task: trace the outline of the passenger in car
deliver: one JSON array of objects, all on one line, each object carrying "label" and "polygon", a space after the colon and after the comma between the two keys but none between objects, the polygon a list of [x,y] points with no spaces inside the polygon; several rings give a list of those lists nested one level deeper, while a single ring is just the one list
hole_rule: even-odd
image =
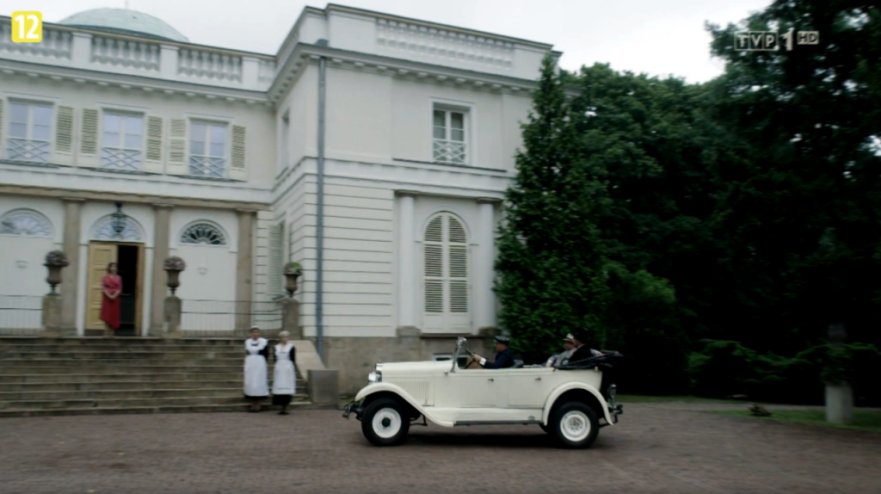
[{"label": "passenger in car", "polygon": [[604,354],[597,350],[591,349],[588,345],[589,336],[586,331],[581,330],[574,332],[573,336],[575,347],[574,351],[567,361],[572,362],[578,362],[593,357],[601,356]]},{"label": "passenger in car", "polygon": [[474,354],[474,359],[478,362],[481,367],[488,369],[497,369],[513,367],[515,363],[513,355],[509,348],[510,340],[507,336],[501,335],[497,335],[495,339],[496,354],[492,362],[487,361],[487,359],[477,354]]},{"label": "passenger in car", "polygon": [[573,337],[572,333],[568,333],[563,340],[564,351],[558,354],[552,356],[545,362],[545,367],[554,367],[558,366],[571,357],[575,349],[574,337]]}]

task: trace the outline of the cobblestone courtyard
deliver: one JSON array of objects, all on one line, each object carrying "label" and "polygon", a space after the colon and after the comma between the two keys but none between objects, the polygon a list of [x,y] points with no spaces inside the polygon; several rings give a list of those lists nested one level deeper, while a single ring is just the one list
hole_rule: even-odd
[{"label": "cobblestone courtyard", "polygon": [[515,426],[449,429],[413,427],[409,441],[399,448],[373,448],[366,443],[355,420],[346,421],[334,410],[297,410],[291,415],[233,413],[13,418],[0,420],[0,490],[4,493],[169,493],[310,492],[363,493],[479,492],[532,493],[605,492],[633,493],[798,492],[881,493],[881,434],[824,429],[707,413],[707,405],[661,404],[629,404],[620,425],[603,429],[593,449],[578,451],[555,449],[538,427]]}]

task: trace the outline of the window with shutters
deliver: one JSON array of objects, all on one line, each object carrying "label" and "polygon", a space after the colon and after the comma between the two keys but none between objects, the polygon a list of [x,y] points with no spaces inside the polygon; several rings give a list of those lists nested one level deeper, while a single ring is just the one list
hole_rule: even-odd
[{"label": "window with shutters", "polygon": [[53,110],[52,105],[48,103],[20,100],[9,100],[9,130],[7,135],[6,150],[7,158],[11,160],[44,163],[48,162],[51,150],[51,125]]},{"label": "window with shutters", "polygon": [[199,120],[190,120],[189,174],[193,176],[216,178],[225,178],[227,174],[228,123]]},{"label": "window with shutters", "polygon": [[140,171],[142,167],[142,152],[144,136],[144,118],[142,114],[128,112],[112,111],[103,111],[102,122],[101,163],[103,168],[128,171]]},{"label": "window with shutters", "polygon": [[433,160],[441,163],[463,164],[467,163],[467,112],[460,109],[453,109],[435,106],[433,110]]},{"label": "window with shutters", "polygon": [[424,254],[424,311],[426,315],[426,325],[430,330],[439,328],[449,330],[468,329],[470,279],[469,281],[469,249],[466,231],[462,222],[458,217],[450,213],[441,213],[432,217],[428,223],[423,236]]}]

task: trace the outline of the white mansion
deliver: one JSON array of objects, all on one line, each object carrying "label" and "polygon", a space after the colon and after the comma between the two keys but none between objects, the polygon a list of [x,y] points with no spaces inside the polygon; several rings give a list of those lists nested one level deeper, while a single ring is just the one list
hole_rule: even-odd
[{"label": "white mansion", "polygon": [[[501,215],[501,199],[514,171],[514,158],[543,56],[553,52],[551,45],[331,4],[323,9],[306,7],[277,52],[269,55],[194,44],[168,24],[143,13],[120,9],[92,9],[45,26],[42,43],[12,43],[10,17],[0,17],[0,307],[0,331],[37,329],[40,313],[19,300],[37,300],[48,291],[43,259],[48,250],[62,249],[70,259],[60,286],[63,325],[77,336],[99,328],[100,280],[109,261],[117,261],[124,281],[123,323],[136,336],[161,336],[166,289],[162,260],[174,254],[188,262],[177,293],[183,301],[183,330],[189,334],[242,330],[255,322],[273,330],[272,308],[283,294],[282,264],[293,259],[304,265],[298,293],[305,337],[322,339],[327,364],[362,374],[360,367],[395,352],[401,333],[453,346],[441,336],[473,334],[496,325],[496,302],[492,292],[495,230]],[[244,314],[233,309],[244,302],[251,308]]]}]

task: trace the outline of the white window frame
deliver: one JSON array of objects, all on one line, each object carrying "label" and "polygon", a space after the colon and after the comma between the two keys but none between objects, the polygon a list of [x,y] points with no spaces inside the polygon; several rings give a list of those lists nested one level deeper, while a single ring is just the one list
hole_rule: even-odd
[{"label": "white window frame", "polygon": [[[471,133],[472,123],[472,107],[435,101],[431,106],[431,123],[430,127],[431,137],[431,158],[432,162],[458,165],[467,165],[471,163],[472,146],[474,145]],[[449,160],[439,159],[435,149],[439,145],[449,146],[460,142],[463,146],[463,157],[462,161]],[[462,114],[463,126],[463,141],[458,141],[452,139],[452,113],[457,113]],[[444,116],[444,138],[435,137],[435,112],[443,112]]]},{"label": "white window frame", "polygon": [[[192,177],[213,178],[228,178],[230,170],[231,161],[230,157],[232,144],[231,125],[230,121],[202,118],[188,118],[188,131],[187,133],[188,147],[187,165],[188,175]],[[207,173],[193,173],[194,167],[193,159],[212,160],[221,160],[221,173],[218,175]],[[210,140],[211,134],[210,128],[214,126],[223,127],[224,145],[223,152],[223,156],[211,156],[210,151],[212,141]],[[195,154],[193,151],[193,145],[195,133],[194,124],[200,124],[205,126],[203,154]],[[207,168],[204,164],[201,168]]]},{"label": "white window frame", "polygon": [[[8,159],[16,161],[39,163],[48,163],[54,149],[53,142],[55,107],[53,102],[23,98],[7,98],[8,108],[8,115],[5,135],[6,141],[4,148]],[[48,136],[46,140],[34,138],[34,113],[33,111],[35,107],[48,107],[50,112],[48,126]],[[19,145],[29,147],[41,144],[45,144],[46,149],[39,152],[45,155],[45,159],[22,159],[13,156],[11,150],[12,140],[23,141]],[[27,107],[27,120],[25,123],[25,137],[12,136],[13,116],[13,105],[23,105]]]},{"label": "white window frame", "polygon": [[[100,160],[102,168],[110,170],[139,171],[143,170],[146,133],[146,123],[145,114],[141,112],[117,109],[103,109],[101,113],[101,128],[100,132],[101,146]],[[127,119],[140,119],[140,133],[138,141],[138,149],[126,147],[126,131],[128,126]],[[111,115],[120,118],[120,125],[117,132],[118,136],[116,143],[108,143],[106,137],[106,117]],[[125,159],[133,160],[133,166],[127,166],[124,162]],[[106,155],[111,152],[116,154],[116,159],[112,160]],[[124,159],[123,155],[128,155]]]}]

